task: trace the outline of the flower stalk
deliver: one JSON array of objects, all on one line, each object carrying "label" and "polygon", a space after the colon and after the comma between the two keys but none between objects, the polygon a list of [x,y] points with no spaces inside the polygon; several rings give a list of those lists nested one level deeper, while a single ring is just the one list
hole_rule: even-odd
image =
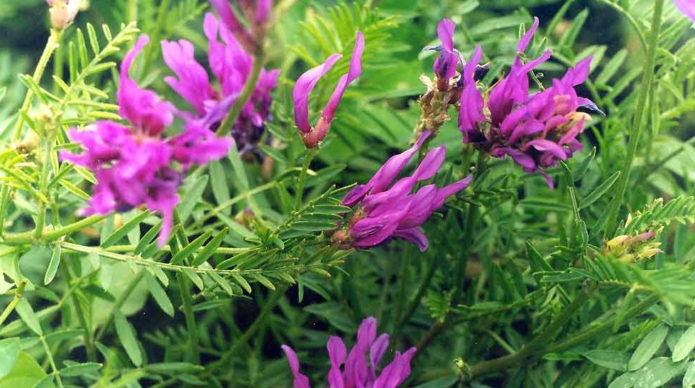
[{"label": "flower stalk", "polygon": [[610,203],[608,219],[604,231],[604,238],[610,237],[614,234],[619,216],[620,209],[626,192],[631,170],[636,154],[639,141],[643,128],[643,124],[646,104],[652,87],[658,41],[661,25],[664,0],[656,0],[653,13],[652,26],[647,55],[647,61],[644,70],[636,108],[634,112],[633,122],[628,144],[628,150],[617,186],[618,190],[616,195]]}]

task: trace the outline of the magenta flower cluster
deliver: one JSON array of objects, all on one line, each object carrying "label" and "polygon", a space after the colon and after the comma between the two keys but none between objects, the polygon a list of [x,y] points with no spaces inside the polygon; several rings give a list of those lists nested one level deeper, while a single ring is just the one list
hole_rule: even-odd
[{"label": "magenta flower cluster", "polygon": [[387,160],[367,184],[357,186],[350,191],[343,200],[343,205],[358,208],[349,221],[347,235],[339,233],[335,237],[342,242],[358,248],[367,249],[383,243],[391,238],[400,238],[417,245],[421,252],[428,248],[428,239],[420,227],[429,218],[433,212],[440,208],[448,197],[466,188],[472,180],[470,176],[444,187],[439,188],[434,184],[425,185],[411,195],[412,190],[418,182],[430,179],[436,174],[445,160],[446,150],[444,146],[438,147],[429,151],[412,175],[400,179],[391,185],[422,145],[431,135],[431,131],[426,131],[410,149]]},{"label": "magenta flower cluster", "polygon": [[120,86],[117,95],[121,116],[129,122],[130,126],[110,121],[100,121],[91,125],[84,131],[70,129],[71,140],[82,144],[86,152],[79,154],[63,151],[61,158],[94,171],[97,180],[93,196],[83,211],[83,215],[96,214],[107,214],[114,211],[122,212],[144,204],[151,211],[159,212],[164,218],[158,242],[160,246],[166,242],[172,228],[173,210],[179,200],[177,190],[183,180],[184,172],[193,164],[203,164],[226,155],[233,142],[231,138],[218,138],[204,124],[211,119],[207,117],[199,120],[187,119],[184,133],[168,138],[164,136],[164,130],[171,126],[178,112],[172,104],[163,100],[153,91],[141,88],[128,76],[134,60],[150,39],[143,34],[121,64]]},{"label": "magenta flower cluster", "polygon": [[[359,328],[356,343],[349,353],[342,339],[336,336],[330,336],[327,346],[331,367],[328,373],[328,383],[330,388],[398,388],[411,373],[410,362],[416,351],[414,347],[403,353],[396,351],[392,362],[381,370],[381,372],[377,377],[377,368],[386,352],[389,344],[389,338],[388,334],[382,334],[377,337],[377,319],[370,317],[363,321]],[[292,372],[294,376],[294,388],[311,388],[308,377],[300,373],[299,359],[293,349],[286,345],[282,345]],[[366,359],[369,353],[369,360]]]},{"label": "magenta flower cluster", "polygon": [[521,60],[540,23],[536,17],[532,27],[517,44],[517,55],[508,75],[497,83],[485,98],[479,90],[474,77],[475,70],[481,59],[482,51],[479,45],[469,61],[462,70],[463,88],[460,99],[459,125],[465,143],[472,143],[480,150],[501,158],[508,155],[528,173],[538,172],[545,176],[549,186],[553,187],[552,179],[543,171],[571,157],[574,152],[581,150],[584,145],[576,138],[584,129],[586,121],[591,120],[589,115],[578,110],[583,107],[590,110],[599,111],[590,100],[578,96],[574,88],[587,80],[592,58],[587,58],[568,71],[562,79],[555,79],[552,86],[537,93],[529,94],[529,73],[552,56],[548,49],[538,58],[525,62]]},{"label": "magenta flower cluster", "polygon": [[[211,83],[207,72],[203,66],[196,61],[193,44],[185,40],[175,42],[161,41],[164,60],[177,77],[165,77],[165,82],[169,85],[195,109],[193,113],[182,113],[187,119],[200,118],[211,115],[220,120],[224,117],[241,93],[252,71],[254,58],[244,48],[225,24],[218,21],[213,14],[207,13],[204,22],[204,31],[208,41],[208,59],[212,72],[218,80],[219,88],[215,88]],[[239,117],[232,127],[232,134],[242,155],[249,153],[260,153],[256,147],[264,133],[265,123],[271,119],[271,92],[276,87],[279,70],[268,70],[262,69],[254,91],[249,99],[243,107]],[[233,13],[227,0],[212,2],[224,20],[229,19],[229,11]],[[219,121],[210,123],[213,130],[219,125]]]}]

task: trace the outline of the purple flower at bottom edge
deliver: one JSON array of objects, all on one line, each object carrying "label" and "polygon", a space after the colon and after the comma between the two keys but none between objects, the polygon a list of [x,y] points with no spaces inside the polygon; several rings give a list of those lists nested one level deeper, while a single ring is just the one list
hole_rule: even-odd
[{"label": "purple flower at bottom edge", "polygon": [[308,99],[309,95],[320,78],[327,73],[336,62],[341,58],[340,54],[331,55],[324,63],[303,73],[296,82],[293,92],[294,112],[295,123],[300,131],[305,144],[309,148],[315,148],[325,137],[329,131],[339,104],[348,85],[360,76],[362,72],[362,56],[364,49],[364,37],[362,32],[358,32],[352,54],[348,73],[342,76],[324,109],[316,126],[312,127],[309,121]]},{"label": "purple flower at bottom edge", "polygon": [[[403,353],[396,351],[393,361],[381,370],[381,374],[377,375],[377,367],[385,354],[389,343],[389,338],[388,334],[382,334],[377,337],[377,322],[375,318],[370,317],[363,320],[358,330],[356,343],[349,353],[342,339],[336,336],[330,337],[327,346],[331,367],[328,374],[328,382],[330,387],[396,388],[404,382],[411,372],[410,362],[416,351],[415,346]],[[293,349],[286,345],[282,345],[294,378],[294,388],[311,388],[308,377],[301,373],[299,360]],[[369,354],[369,361],[366,359]]]}]

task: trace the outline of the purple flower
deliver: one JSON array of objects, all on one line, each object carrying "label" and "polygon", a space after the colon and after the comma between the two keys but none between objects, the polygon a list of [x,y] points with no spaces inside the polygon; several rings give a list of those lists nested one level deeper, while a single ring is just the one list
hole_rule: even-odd
[{"label": "purple flower", "polygon": [[[205,16],[204,29],[209,42],[209,61],[212,72],[219,81],[219,90],[212,85],[207,72],[195,59],[194,46],[186,40],[175,42],[161,41],[164,60],[177,77],[165,77],[165,81],[195,109],[195,113],[185,113],[189,119],[199,119],[206,116],[215,116],[216,120],[207,124],[214,128],[224,118],[242,90],[251,74],[253,63],[253,56],[247,53],[227,27],[221,25],[213,15],[209,13]],[[239,117],[232,127],[232,134],[242,153],[254,151],[265,130],[265,123],[271,119],[270,108],[272,101],[271,93],[276,86],[279,70],[267,71],[263,68],[255,89],[250,99],[244,106]],[[226,0],[216,3],[229,5]],[[220,13],[224,19],[226,13]]]},{"label": "purple flower", "polygon": [[[568,71],[561,80],[553,80],[553,86],[540,92],[529,95],[529,73],[536,67],[550,58],[551,53],[548,49],[538,58],[523,64],[520,54],[525,51],[539,25],[539,20],[535,17],[533,26],[521,39],[517,47],[517,55],[508,76],[497,83],[486,100],[477,88],[474,78],[475,66],[481,58],[480,46],[464,69],[464,88],[461,95],[460,104],[459,126],[465,143],[474,143],[478,149],[488,152],[493,156],[502,158],[508,155],[528,173],[539,172],[544,176],[552,190],[552,180],[543,170],[569,158],[583,147],[576,137],[583,131],[585,122],[591,118],[588,114],[577,112],[581,106],[598,112],[597,107],[589,100],[578,96],[574,88],[588,78],[592,57],[587,58]],[[489,119],[484,115],[486,108],[489,113]]]},{"label": "purple flower", "polygon": [[293,90],[294,112],[295,122],[301,133],[302,138],[307,148],[314,148],[323,140],[330,130],[331,124],[339,104],[348,85],[360,76],[362,71],[361,64],[364,47],[364,38],[362,33],[358,31],[348,73],[342,76],[314,128],[309,122],[308,99],[310,93],[320,78],[327,73],[336,62],[341,58],[340,54],[331,55],[323,64],[309,70],[300,76]]},{"label": "purple flower", "polygon": [[425,50],[433,50],[441,52],[434,64],[433,69],[437,77],[439,89],[443,91],[448,89],[451,78],[455,77],[460,59],[460,53],[454,48],[453,37],[455,26],[454,22],[449,19],[442,19],[437,27],[437,31],[441,44],[440,46],[432,47],[426,47]]},{"label": "purple flower", "polygon": [[423,231],[419,228],[430,216],[433,212],[440,208],[448,197],[466,188],[473,177],[469,177],[439,189],[435,184],[425,185],[413,194],[410,194],[417,182],[427,180],[433,177],[444,162],[446,150],[444,146],[433,149],[424,158],[412,176],[402,178],[392,185],[393,181],[405,167],[409,161],[432,132],[427,130],[410,149],[389,159],[367,184],[357,186],[350,191],[343,200],[343,205],[352,207],[359,206],[348,225],[348,233],[336,233],[337,238],[342,242],[358,248],[365,249],[381,244],[393,237],[401,238],[417,245],[421,252],[428,248],[428,241]]},{"label": "purple flower", "polygon": [[[404,353],[396,351],[393,361],[381,370],[381,372],[377,377],[377,368],[388,347],[390,337],[385,333],[377,336],[377,322],[375,318],[369,317],[362,322],[358,331],[356,345],[348,352],[343,340],[336,336],[331,336],[327,344],[331,367],[328,373],[328,383],[330,388],[398,388],[411,373],[410,362],[416,351],[414,346]],[[309,379],[299,371],[300,365],[296,354],[290,346],[282,345],[282,349],[285,353],[291,370],[294,376],[294,388],[311,388]],[[369,353],[369,360],[366,359]]]},{"label": "purple flower", "polygon": [[133,48],[125,57],[121,65],[120,84],[117,96],[120,115],[134,126],[135,131],[140,133],[144,136],[157,136],[161,134],[164,128],[171,125],[177,110],[171,103],[161,100],[157,94],[153,91],[141,88],[129,76],[129,72],[133,62],[141,50],[149,41],[149,36],[142,35]]},{"label": "purple flower", "polygon": [[240,6],[246,15],[250,28],[246,28],[238,18],[229,0],[210,0],[212,6],[221,19],[225,27],[248,52],[254,52],[257,44],[262,39],[265,34],[266,26],[272,6],[272,0],[249,0],[239,1]]},{"label": "purple flower", "polygon": [[[94,194],[83,211],[83,215],[98,214],[108,214],[114,211],[123,212],[144,204],[149,210],[160,213],[164,219],[158,242],[161,247],[168,239],[172,226],[174,208],[179,200],[177,191],[183,180],[183,172],[193,163],[202,164],[225,156],[233,141],[229,138],[218,138],[205,127],[200,125],[206,120],[189,120],[184,132],[169,139],[162,139],[163,130],[172,124],[176,110],[173,105],[160,99],[155,92],[141,88],[129,76],[129,71],[136,57],[149,40],[144,34],[126,56],[121,66],[120,86],[117,95],[121,115],[131,123],[132,127],[109,121],[99,121],[88,127],[86,131],[71,129],[70,136],[73,141],[82,144],[85,152],[78,154],[63,151],[60,158],[93,170],[98,181],[94,188]],[[174,161],[182,167],[178,170],[174,169]]]},{"label": "purple flower", "polygon": [[673,0],[675,5],[681,13],[682,13],[686,16],[695,22],[695,0]]}]

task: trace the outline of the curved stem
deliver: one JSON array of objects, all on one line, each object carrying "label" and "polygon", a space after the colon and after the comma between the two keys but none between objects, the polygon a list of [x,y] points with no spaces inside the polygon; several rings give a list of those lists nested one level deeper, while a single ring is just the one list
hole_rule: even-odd
[{"label": "curved stem", "polygon": [[664,0],[656,0],[654,10],[651,33],[647,57],[647,61],[641,83],[641,87],[635,112],[628,145],[628,152],[621,173],[618,184],[618,190],[616,195],[610,203],[608,219],[604,231],[604,237],[609,237],[613,235],[616,227],[621,205],[630,179],[630,172],[636,153],[643,126],[646,104],[652,84],[655,66],[656,52],[661,23]]},{"label": "curved stem", "polygon": [[253,61],[253,67],[250,76],[246,82],[242,91],[238,98],[235,102],[226,118],[225,118],[216,132],[217,136],[224,136],[230,133],[233,126],[240,114],[245,104],[251,97],[256,87],[265,59],[265,54],[262,47],[263,45],[261,41],[257,46]]},{"label": "curved stem", "polygon": [[116,311],[120,309],[125,302],[144,276],[145,270],[141,270],[133,277],[124,290],[113,305],[106,319],[104,324],[99,329],[94,337],[94,343],[99,342],[112,319]]},{"label": "curved stem", "polygon": [[300,209],[302,203],[304,187],[308,169],[311,162],[315,154],[316,150],[315,148],[308,149],[304,159],[302,168],[297,184],[296,188],[294,209],[296,211]]},{"label": "curved stem", "polygon": [[4,310],[0,316],[0,327],[7,318],[14,310],[21,300],[23,296],[24,289],[27,283],[27,279],[22,279],[19,283],[13,299]]},{"label": "curved stem", "polygon": [[[61,228],[56,229],[44,232],[39,240],[44,243],[48,243],[92,225],[105,219],[107,216],[97,215],[93,215],[74,223]],[[30,244],[34,242],[34,236],[33,232],[25,232],[23,233],[13,234],[5,236],[2,240],[2,244],[12,246]]]},{"label": "curved stem", "polygon": [[579,295],[563,310],[561,314],[519,351],[513,354],[508,355],[492,360],[482,362],[473,366],[470,371],[472,376],[474,377],[490,373],[500,369],[505,369],[519,365],[532,356],[542,351],[546,343],[552,340],[571,318],[591,297],[597,288],[595,285],[591,285],[581,291]]},{"label": "curved stem", "polygon": [[619,4],[606,0],[595,0],[602,4],[612,8],[622,15],[623,15],[633,28],[634,31],[638,37],[643,48],[647,50],[647,41],[643,32],[639,24],[629,12],[623,8]]}]

